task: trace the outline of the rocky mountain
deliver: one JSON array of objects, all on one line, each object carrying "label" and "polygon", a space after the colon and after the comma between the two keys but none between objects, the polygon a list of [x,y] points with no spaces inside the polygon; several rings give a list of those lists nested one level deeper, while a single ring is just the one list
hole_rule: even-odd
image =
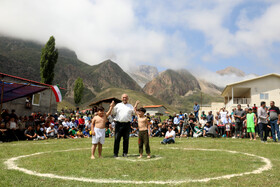
[{"label": "rocky mountain", "polygon": [[232,66],[228,67],[222,70],[217,71],[216,73],[220,74],[221,75],[235,75],[239,77],[243,77],[245,76],[245,72],[244,72],[241,70],[234,67],[230,67]]},{"label": "rocky mountain", "polygon": [[216,102],[222,101],[222,97],[220,95],[221,89],[215,85],[204,80],[197,79],[188,71],[184,69],[180,70],[171,70],[169,69],[163,72],[162,72],[155,78],[151,81],[146,84],[143,89],[146,94],[152,95],[159,99],[160,99],[177,108],[181,110],[187,110],[185,109],[191,110],[193,105],[194,101],[200,101],[203,97],[203,104],[210,104],[211,102],[218,101]]},{"label": "rocky mountain", "polygon": [[167,101],[170,105],[172,102],[173,95],[183,96],[189,92],[191,91],[200,90],[199,82],[197,80],[193,75],[186,70],[179,70],[177,71],[169,69],[161,73],[155,78],[144,86],[143,91],[149,95],[153,95],[158,98]]},{"label": "rocky mountain", "polygon": [[137,67],[129,70],[129,75],[143,88],[145,85],[147,83],[157,76],[158,76],[159,73],[157,67],[146,65],[141,65]]},{"label": "rocky mountain", "polygon": [[[64,48],[58,49],[59,53],[59,57],[55,69],[55,75],[53,84],[58,84],[66,90],[62,90],[66,96],[72,98],[73,94],[74,81],[79,77],[83,79],[85,87],[84,93],[85,93],[83,103],[96,96],[96,94],[108,88],[114,87],[139,91],[141,91],[141,87],[125,72],[115,63],[110,60],[105,61],[97,65],[91,66],[79,60],[74,52]],[[1,72],[37,81],[40,81],[40,58],[42,45],[34,42],[26,41],[4,37],[0,37],[0,66]]]},{"label": "rocky mountain", "polygon": [[212,83],[205,81],[207,80],[201,79],[197,79],[198,81],[202,92],[205,93],[212,95],[220,95],[222,90],[224,89],[220,87],[219,87]]}]

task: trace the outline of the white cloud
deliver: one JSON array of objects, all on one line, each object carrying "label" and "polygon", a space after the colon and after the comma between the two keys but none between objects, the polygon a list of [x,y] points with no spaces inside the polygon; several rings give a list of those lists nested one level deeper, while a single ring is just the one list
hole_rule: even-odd
[{"label": "white cloud", "polygon": [[36,40],[45,43],[51,35],[55,36],[57,45],[67,47],[75,51],[80,59],[90,64],[96,64],[110,58],[120,64],[125,69],[140,63],[149,63],[166,67],[170,66],[170,62],[178,65],[182,65],[182,59],[188,59],[186,44],[174,34],[170,35],[147,28],[140,23],[134,12],[135,8],[132,0],[96,0],[92,1],[88,0],[39,0],[27,0],[23,1],[19,0],[2,0],[0,3],[0,17],[5,19],[0,19],[0,33],[10,36],[26,39]]}]

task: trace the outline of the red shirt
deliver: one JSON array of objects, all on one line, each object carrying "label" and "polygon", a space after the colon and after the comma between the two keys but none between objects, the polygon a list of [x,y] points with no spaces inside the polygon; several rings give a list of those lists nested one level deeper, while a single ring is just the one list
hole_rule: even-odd
[{"label": "red shirt", "polygon": [[83,124],[81,125],[85,124],[85,120],[82,118],[79,119],[79,124]]}]

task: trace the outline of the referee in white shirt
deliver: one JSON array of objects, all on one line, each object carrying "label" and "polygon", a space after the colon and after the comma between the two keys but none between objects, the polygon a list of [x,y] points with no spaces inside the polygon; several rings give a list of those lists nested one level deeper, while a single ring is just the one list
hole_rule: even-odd
[{"label": "referee in white shirt", "polygon": [[130,125],[132,118],[133,113],[134,115],[134,109],[132,105],[128,103],[128,96],[127,94],[123,94],[122,97],[122,102],[117,104],[114,108],[113,110],[113,114],[115,115],[116,126],[115,127],[115,132],[114,151],[114,157],[118,157],[120,141],[121,141],[121,137],[123,137],[123,156],[127,158],[129,143]]}]

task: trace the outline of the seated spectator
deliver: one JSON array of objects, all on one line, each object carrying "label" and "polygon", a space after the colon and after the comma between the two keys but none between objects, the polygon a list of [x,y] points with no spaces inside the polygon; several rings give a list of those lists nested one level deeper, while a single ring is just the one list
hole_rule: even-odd
[{"label": "seated spectator", "polygon": [[47,137],[50,138],[56,138],[57,131],[54,127],[54,124],[52,123],[51,122],[50,127],[47,128],[46,133]]},{"label": "seated spectator", "polygon": [[194,132],[193,137],[197,138],[198,137],[202,136],[203,134],[202,125],[200,124],[196,125],[194,128]]},{"label": "seated spectator", "polygon": [[38,140],[42,140],[47,139],[47,137],[40,125],[37,125],[36,129],[35,130],[36,135],[37,133],[37,138]]},{"label": "seated spectator", "polygon": [[[138,137],[138,125],[136,122],[133,127],[131,124],[131,128],[130,137]],[[137,126],[136,127],[136,125],[137,125]]]},{"label": "seated spectator", "polygon": [[218,131],[218,127],[214,124],[211,128],[210,126],[209,132],[208,130],[207,136],[209,136],[213,138],[218,137],[219,137]]},{"label": "seated spectator", "polygon": [[188,125],[184,125],[182,130],[181,137],[185,137],[188,138],[189,130],[189,126]]},{"label": "seated spectator", "polygon": [[25,139],[24,134],[25,129],[26,131],[26,118],[25,118],[21,116],[20,115],[18,122],[19,134],[18,138],[21,140],[24,140]]},{"label": "seated spectator", "polygon": [[[201,118],[199,122],[200,123],[202,128],[206,125],[207,121],[206,117],[205,116],[201,117]],[[211,127],[211,123],[209,121],[209,123]]]},{"label": "seated spectator", "polygon": [[171,126],[168,126],[168,130],[165,135],[165,137],[161,143],[162,144],[166,144],[175,143],[175,137],[176,135],[174,129],[173,131]]},{"label": "seated spectator", "polygon": [[82,133],[82,128],[79,128],[79,129],[76,134],[77,137],[80,138],[84,138],[83,131]]},{"label": "seated spectator", "polygon": [[71,118],[71,122],[69,124],[69,128],[72,128],[74,125],[74,128],[77,128],[77,124],[75,120],[75,118]]},{"label": "seated spectator", "polygon": [[190,135],[192,138],[194,129],[196,122],[197,124],[197,119],[193,113],[192,112],[189,116],[189,123],[188,121],[189,125],[189,129]]},{"label": "seated spectator", "polygon": [[69,130],[69,134],[71,138],[77,138],[76,135],[76,130],[74,126],[71,126],[73,127]]},{"label": "seated spectator", "polygon": [[30,124],[27,129],[28,130],[25,130],[24,134],[28,141],[29,140],[36,140],[37,139],[37,135],[34,131],[32,126]]},{"label": "seated spectator", "polygon": [[4,121],[3,121],[1,117],[0,118],[0,141],[3,142],[7,142],[8,141],[7,132],[6,126]]},{"label": "seated spectator", "polygon": [[59,127],[57,131],[57,136],[58,140],[60,138],[66,138],[64,130],[62,125],[59,125]]},{"label": "seated spectator", "polygon": [[[158,137],[160,135],[160,131],[158,127],[157,126],[153,128],[151,135],[153,137]],[[161,126],[161,124],[158,125]]]},{"label": "seated spectator", "polygon": [[16,122],[15,123],[15,118],[13,117],[11,117],[9,121],[6,125],[6,126],[8,130],[8,135],[11,141],[12,139],[12,141],[15,140],[19,141],[19,139],[17,135],[18,133],[18,126]]},{"label": "seated spectator", "polygon": [[[89,129],[87,127],[83,132],[83,134],[85,138],[89,138],[90,136]],[[106,134],[105,133],[105,135],[106,135]]]},{"label": "seated spectator", "polygon": [[210,123],[206,123],[206,124],[203,129],[203,137],[206,137],[209,131],[210,127]]},{"label": "seated spectator", "polygon": [[180,126],[175,124],[174,123],[174,128],[173,129],[175,132],[176,137],[180,137]]},{"label": "seated spectator", "polygon": [[160,130],[160,137],[165,137],[166,131],[167,133],[166,123],[163,123],[163,124]]}]

